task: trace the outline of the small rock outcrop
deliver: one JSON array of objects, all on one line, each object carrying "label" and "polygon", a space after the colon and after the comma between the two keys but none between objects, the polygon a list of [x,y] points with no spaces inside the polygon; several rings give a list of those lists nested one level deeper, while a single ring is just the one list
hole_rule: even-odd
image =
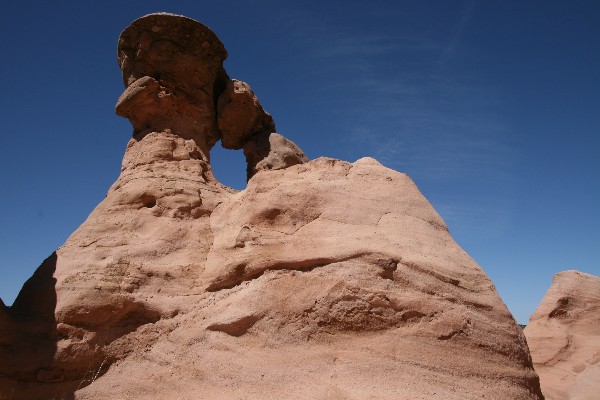
[{"label": "small rock outcrop", "polygon": [[540,377],[542,390],[547,400],[590,399],[597,398],[600,390],[600,277],[572,270],[556,274],[548,291],[530,319],[525,331],[535,368]]},{"label": "small rock outcrop", "polygon": [[218,99],[218,125],[222,135],[221,139],[223,147],[227,149],[241,149],[252,136],[261,133],[268,133],[275,132],[275,124],[272,117],[262,107],[253,91],[247,83],[237,80],[230,80],[225,89]]},{"label": "small rock outcrop", "polygon": [[277,170],[287,168],[291,166],[308,162],[308,159],[296,144],[282,135],[274,132],[272,133],[266,131],[255,135],[250,138],[243,148],[247,163],[247,178],[248,180],[260,171],[271,170]]},{"label": "small rock outcrop", "polygon": [[[310,162],[296,145],[276,132],[274,123],[246,84],[229,79],[222,66],[226,53],[220,41],[207,27],[189,18],[168,14],[152,14],[136,20],[120,35],[118,55],[126,87],[115,111],[131,120],[135,132],[125,151],[120,176],[84,223],[39,268],[25,284],[13,306],[0,309],[0,398],[21,399],[73,398],[94,400],[111,398],[162,399],[180,398],[397,399],[543,399],[524,336],[483,270],[453,240],[446,225],[408,176],[387,168],[367,157],[353,163],[322,157]],[[209,151],[220,138],[225,147],[243,149],[248,161],[249,185],[239,192],[221,185],[212,174]]]}]

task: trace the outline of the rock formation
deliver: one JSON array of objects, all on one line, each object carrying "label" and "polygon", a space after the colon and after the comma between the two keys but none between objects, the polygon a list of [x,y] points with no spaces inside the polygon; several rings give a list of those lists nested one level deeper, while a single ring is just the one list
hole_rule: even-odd
[{"label": "rock formation", "polygon": [[263,132],[270,133],[275,131],[275,125],[271,115],[264,111],[253,91],[247,83],[237,80],[230,80],[225,89],[218,99],[218,125],[222,135],[221,141],[224,148],[231,149],[239,149],[243,148],[248,139],[254,135]]},{"label": "rock formation", "polygon": [[121,34],[118,44],[118,61],[122,71],[124,82],[127,88],[117,102],[116,113],[129,119],[134,127],[134,138],[141,139],[146,133],[169,131],[184,139],[193,139],[199,147],[201,158],[207,160],[209,151],[219,138],[215,114],[215,99],[227,84],[228,78],[223,67],[223,61],[228,55],[223,45],[211,30],[193,20],[184,17],[155,14],[136,20]]},{"label": "rock formation", "polygon": [[247,142],[243,148],[247,163],[247,178],[248,180],[257,173],[264,170],[274,170],[283,169],[298,164],[302,164],[308,161],[301,149],[282,135],[274,132],[272,133],[265,131],[251,137]]},{"label": "rock formation", "polygon": [[[219,39],[204,25],[182,16],[155,13],[136,20],[120,35],[118,55],[126,87],[115,110],[132,121],[134,136],[127,146],[119,178],[89,217],[25,284],[14,305],[1,313],[0,398],[23,399],[71,398],[201,399],[227,398],[364,399],[543,399],[524,336],[484,272],[453,240],[445,224],[407,175],[388,169],[369,157],[352,163],[326,158],[308,161],[298,146],[276,133],[274,124],[247,85],[229,79],[222,66],[226,53]],[[247,189],[237,192],[218,183],[212,174],[209,150],[221,137],[226,147],[245,149],[250,177]]]},{"label": "rock formation", "polygon": [[535,368],[539,374],[543,393],[548,400],[586,399],[597,399],[600,391],[600,278],[577,271],[564,271],[554,276],[551,286],[531,318],[525,330]]}]

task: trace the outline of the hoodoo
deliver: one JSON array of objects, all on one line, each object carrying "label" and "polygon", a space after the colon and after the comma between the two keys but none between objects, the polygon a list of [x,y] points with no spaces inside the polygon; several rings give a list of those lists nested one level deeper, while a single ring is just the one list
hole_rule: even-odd
[{"label": "hoodoo", "polygon": [[[247,83],[230,79],[222,66],[227,54],[222,43],[210,29],[190,18],[168,14],[151,14],[134,21],[119,37],[118,58],[126,88],[115,110],[133,123],[133,136],[126,149],[120,176],[90,216],[26,283],[12,307],[0,306],[0,398],[21,399],[71,398],[82,399],[132,398],[141,399],[283,398],[288,399],[543,399],[524,336],[483,270],[454,242],[445,223],[407,175],[389,169],[367,157],[353,163],[327,158],[309,161],[299,147],[276,131],[275,124]],[[221,185],[212,174],[209,151],[220,139],[224,148],[244,150],[248,163],[248,187],[239,192]]]}]

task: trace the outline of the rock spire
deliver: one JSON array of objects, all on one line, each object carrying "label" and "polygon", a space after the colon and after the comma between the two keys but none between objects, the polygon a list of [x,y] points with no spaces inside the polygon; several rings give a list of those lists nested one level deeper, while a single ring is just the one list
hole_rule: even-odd
[{"label": "rock spire", "polygon": [[[219,139],[226,149],[244,149],[248,162],[248,179],[260,169],[278,169],[307,161],[306,157],[295,144],[280,135],[270,140],[269,135],[275,132],[275,124],[271,115],[264,110],[253,91],[247,83],[234,79],[230,80],[222,64],[228,55],[222,43],[210,29],[197,21],[178,15],[161,13],[147,15],[136,20],[121,33],[118,42],[118,59],[126,89],[118,100],[116,107],[117,114],[129,119],[134,129],[133,136],[137,142],[150,133],[162,132],[166,136],[173,135],[186,141],[186,145],[190,158],[197,158],[208,162],[210,158],[209,151]],[[270,167],[257,167],[261,160],[270,157],[273,161],[266,162]]]}]

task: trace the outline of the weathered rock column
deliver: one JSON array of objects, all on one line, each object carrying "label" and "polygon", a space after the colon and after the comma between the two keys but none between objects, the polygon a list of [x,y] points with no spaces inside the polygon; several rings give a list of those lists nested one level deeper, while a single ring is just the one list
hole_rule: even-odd
[{"label": "weathered rock column", "polygon": [[118,61],[121,68],[126,89],[117,102],[116,113],[130,120],[134,128],[133,137],[138,141],[153,132],[162,132],[193,141],[199,152],[192,152],[191,158],[209,159],[209,151],[220,138],[215,109],[216,100],[227,84],[228,78],[223,66],[227,53],[222,43],[210,29],[197,21],[178,15],[160,13],[147,15],[136,20],[121,33],[118,44]]}]

